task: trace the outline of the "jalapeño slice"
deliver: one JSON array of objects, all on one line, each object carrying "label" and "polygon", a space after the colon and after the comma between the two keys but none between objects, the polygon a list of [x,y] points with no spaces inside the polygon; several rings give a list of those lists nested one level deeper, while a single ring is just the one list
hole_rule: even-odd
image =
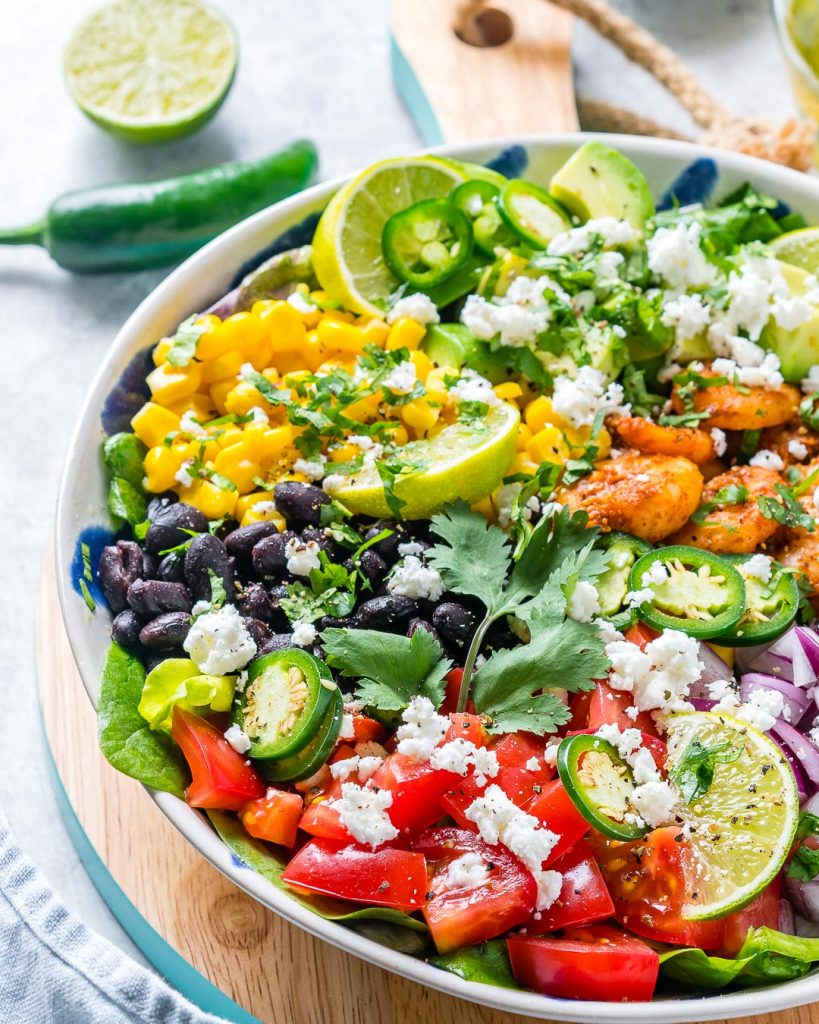
[{"label": "jalape\u00f1o slice", "polygon": [[343,700],[340,690],[333,684],[334,689],[329,690],[329,703],[318,729],[308,744],[290,756],[282,759],[265,761],[258,766],[263,776],[272,782],[295,782],[310,777],[327,761],[338,739],[341,729],[343,714]]},{"label": "jalape\u00f1o slice", "polygon": [[743,578],[745,589],[745,606],[742,616],[734,627],[720,638],[720,642],[728,646],[746,646],[771,642],[787,630],[796,618],[800,602],[799,590],[793,574],[788,572],[775,561],[771,561],[771,579],[764,582],[744,569],[752,556],[745,554],[731,554],[722,556],[734,566]]},{"label": "jalape\u00f1o slice", "polygon": [[248,671],[248,682],[232,712],[232,721],[244,731],[251,743],[248,756],[260,760],[285,758],[304,748],[317,732],[325,714],[336,684],[326,678],[327,671],[323,663],[305,651],[288,649],[266,655],[253,662]]},{"label": "jalape\u00f1o slice", "polygon": [[450,201],[471,219],[476,248],[486,256],[494,259],[496,246],[508,247],[517,243],[517,237],[513,234],[502,220],[497,205],[500,192],[497,186],[487,181],[471,180],[458,185],[450,195]]},{"label": "jalape\u00f1o slice", "polygon": [[[745,608],[745,589],[742,576],[727,560],[710,552],[677,544],[650,552],[637,559],[631,570],[629,584],[632,593],[645,589],[643,579],[648,574],[647,585],[653,596],[638,607],[638,617],[657,630],[678,629],[697,639],[720,638],[731,631],[741,617]],[[665,567],[667,577],[654,583],[650,577],[657,566]]]},{"label": "jalape\u00f1o slice", "polygon": [[652,545],[642,539],[623,532],[614,531],[600,535],[598,543],[608,554],[608,568],[596,581],[601,614],[608,619],[615,616],[623,606],[629,587],[629,580],[631,569],[638,558],[653,550]]},{"label": "jalape\u00f1o slice", "polygon": [[636,787],[631,770],[611,743],[594,735],[580,734],[562,739],[557,754],[557,765],[559,776],[566,790],[579,812],[597,831],[610,838],[621,840],[635,839],[649,832],[649,826],[631,809],[631,797]]},{"label": "jalape\u00f1o slice", "polygon": [[511,180],[503,189],[498,200],[498,207],[501,216],[508,226],[522,239],[536,249],[545,249],[556,235],[569,231],[572,226],[567,214],[556,200],[544,189],[532,183],[519,180]]},{"label": "jalape\u00f1o slice", "polygon": [[446,199],[427,199],[416,203],[390,217],[385,223],[382,234],[382,249],[384,258],[391,271],[402,281],[420,289],[434,287],[451,277],[467,263],[473,247],[473,233],[470,218]]}]

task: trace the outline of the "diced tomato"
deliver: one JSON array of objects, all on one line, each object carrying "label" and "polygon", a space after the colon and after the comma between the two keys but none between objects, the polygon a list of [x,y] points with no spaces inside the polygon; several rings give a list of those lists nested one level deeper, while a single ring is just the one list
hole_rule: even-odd
[{"label": "diced tomato", "polygon": [[322,795],[309,804],[301,816],[299,823],[299,828],[311,835],[322,838],[341,841],[351,841],[352,837],[341,822],[338,806],[335,801],[339,800],[341,796],[341,780],[333,779]]},{"label": "diced tomato", "polygon": [[355,742],[382,741],[386,735],[386,729],[381,723],[373,719],[358,713],[353,714],[353,726],[354,738]]},{"label": "diced tomato", "polygon": [[778,930],[782,889],[781,876],[778,875],[771,884],[767,887],[746,907],[722,919],[724,926],[723,943],[719,953],[728,957],[734,957],[744,942],[750,928],[767,927]]},{"label": "diced tomato", "polygon": [[649,713],[641,711],[634,720],[626,714],[626,709],[632,707],[633,703],[628,692],[614,690],[603,682],[597,682],[591,697],[589,707],[588,728],[595,732],[602,724],[615,724],[622,730],[635,727],[650,735],[656,735],[656,729]]},{"label": "diced tomato", "polygon": [[[470,830],[449,827],[428,829],[413,841],[412,847],[434,865],[429,887],[429,898],[423,912],[438,952],[443,953],[490,939],[526,921],[533,911],[537,897],[537,886],[533,876],[510,851],[501,845],[491,846]],[[489,870],[486,881],[471,887],[453,887],[449,879],[448,869],[452,861],[467,853],[477,854]]]},{"label": "diced tomato", "polygon": [[427,875],[425,859],[420,853],[388,847],[373,850],[353,844],[341,844],[323,839],[313,839],[295,854],[282,875],[283,880],[298,892],[314,892],[343,899],[411,911],[422,907],[426,899]]},{"label": "diced tomato", "polygon": [[611,917],[614,913],[614,905],[596,862],[586,842],[582,840],[551,866],[563,875],[563,882],[559,898],[548,908],[535,915],[527,924],[525,930],[526,934],[543,934],[572,926],[587,924]]},{"label": "diced tomato", "polygon": [[480,716],[469,713],[453,713],[449,715],[450,725],[442,742],[447,743],[457,739],[463,739],[479,747],[487,746],[488,736]]},{"label": "diced tomato", "polygon": [[567,727],[569,732],[584,730],[588,726],[590,705],[593,691],[582,691],[569,696],[569,708],[571,713],[571,717]]},{"label": "diced tomato", "polygon": [[441,805],[441,798],[459,777],[455,773],[435,769],[428,762],[416,760],[395,752],[390,755],[372,777],[372,785],[377,788],[387,790],[392,794],[392,803],[387,812],[396,828],[414,830],[427,827],[440,819],[444,814]]},{"label": "diced tomato", "polygon": [[546,863],[550,864],[575,845],[589,829],[589,824],[577,809],[559,778],[555,779],[544,786],[542,793],[527,807],[527,812],[535,817],[547,828],[556,834],[559,839]]},{"label": "diced tomato", "polygon": [[639,1002],[651,1000],[659,972],[659,955],[645,943],[610,926],[598,925],[591,927],[570,929],[559,939],[514,935],[506,938],[513,974],[523,987],[548,995],[566,998],[625,1002]]},{"label": "diced tomato", "polygon": [[602,873],[614,902],[616,918],[628,929],[644,937],[674,944],[697,946],[705,950],[716,950],[723,944],[724,920],[690,921],[682,918],[682,907],[696,890],[696,880],[689,866],[684,843],[676,840],[681,834],[679,827],[670,826],[654,830],[639,840],[620,842],[608,840],[598,834],[591,834],[590,841]]},{"label": "diced tomato", "polygon": [[194,807],[239,811],[247,801],[262,798],[266,791],[266,784],[245,758],[230,746],[222,732],[205,719],[175,705],[172,718],[172,738],[181,749],[191,771],[192,781],[186,792],[187,802]]},{"label": "diced tomato", "polygon": [[249,834],[256,838],[280,845],[291,847],[295,845],[298,827],[303,807],[303,799],[299,794],[270,787],[263,798],[247,802],[242,809],[240,816],[242,823]]},{"label": "diced tomato", "polygon": [[624,633],[624,638],[628,641],[635,644],[642,650],[652,641],[658,637],[659,633],[644,623],[638,622],[627,629]]},{"label": "diced tomato", "polygon": [[456,712],[463,676],[463,668],[459,667],[455,667],[448,672],[445,678],[445,695],[441,710],[442,715]]}]

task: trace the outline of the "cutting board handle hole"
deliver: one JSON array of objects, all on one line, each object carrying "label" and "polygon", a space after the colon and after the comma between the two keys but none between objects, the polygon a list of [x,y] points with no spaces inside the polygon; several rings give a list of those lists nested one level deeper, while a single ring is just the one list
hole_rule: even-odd
[{"label": "cutting board handle hole", "polygon": [[467,45],[484,48],[490,48],[500,46],[510,41],[514,31],[514,23],[509,14],[498,8],[485,6],[481,3],[473,3],[466,3],[458,12],[453,29],[456,36]]}]

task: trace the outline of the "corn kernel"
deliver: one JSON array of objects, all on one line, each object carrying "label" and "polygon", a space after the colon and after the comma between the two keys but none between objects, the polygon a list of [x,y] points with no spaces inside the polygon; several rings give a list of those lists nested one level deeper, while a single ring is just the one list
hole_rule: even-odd
[{"label": "corn kernel", "polygon": [[202,364],[202,380],[204,384],[210,386],[228,379],[235,382],[243,364],[247,361],[242,353],[235,348],[214,359]]},{"label": "corn kernel", "polygon": [[221,488],[207,480],[202,480],[197,493],[197,506],[208,519],[218,519],[233,515],[238,497],[237,491]]},{"label": "corn kernel", "polygon": [[164,338],[158,342],[153,351],[152,356],[153,362],[155,366],[159,366],[167,361],[167,356],[173,344],[172,339],[168,338]]},{"label": "corn kernel", "polygon": [[422,350],[415,350],[410,353],[410,360],[415,365],[418,378],[422,383],[426,381],[428,375],[434,365],[431,359]]},{"label": "corn kernel", "polygon": [[408,402],[399,409],[400,415],[405,424],[413,428],[418,436],[422,436],[434,426],[440,414],[440,407],[433,405],[424,396]]},{"label": "corn kernel", "polygon": [[448,390],[444,381],[447,376],[458,377],[458,371],[449,367],[441,366],[432,368],[427,375],[425,383],[427,394],[429,398],[442,404],[446,403],[448,399]]},{"label": "corn kernel", "polygon": [[263,399],[257,388],[247,381],[239,381],[226,395],[224,401],[225,407],[228,413],[234,413],[238,415],[246,415],[253,408],[258,406],[266,410],[271,408]]},{"label": "corn kernel", "polygon": [[533,401],[526,405],[524,412],[524,421],[532,430],[535,434],[548,423],[553,423],[553,413],[551,400],[545,396],[540,396]]},{"label": "corn kernel", "polygon": [[201,361],[211,361],[220,358],[236,347],[234,336],[230,331],[223,330],[223,323],[216,318],[212,318],[215,322],[199,337],[196,349],[196,356]]},{"label": "corn kernel", "polygon": [[250,506],[239,518],[240,526],[246,526],[256,522],[274,522],[280,533],[286,529],[285,519],[275,508],[271,495],[266,492],[262,492],[263,498]]},{"label": "corn kernel", "polygon": [[176,475],[187,456],[184,446],[177,446],[167,447],[161,444],[149,449],[144,460],[145,482],[146,489],[153,493],[159,493],[179,487]]},{"label": "corn kernel", "polygon": [[268,309],[261,313],[259,318],[272,344],[272,350],[274,354],[271,358],[276,360],[280,353],[298,353],[303,345],[307,333],[301,314],[285,301],[280,300],[273,303]]},{"label": "corn kernel", "polygon": [[405,427],[400,424],[391,428],[389,432],[393,444],[401,448],[409,442],[409,435]]},{"label": "corn kernel", "polygon": [[[315,372],[324,361],[327,355],[325,347],[318,340],[317,334],[314,330],[307,333],[303,347],[300,351],[300,356],[304,364],[311,372]],[[281,372],[287,372],[292,369],[296,369],[298,365],[289,365]]]},{"label": "corn kernel", "polygon": [[533,430],[526,424],[522,422],[519,425],[518,430],[516,446],[518,450],[523,450],[533,435]]},{"label": "corn kernel", "polygon": [[497,385],[493,388],[494,392],[499,399],[506,401],[514,401],[523,397],[523,390],[518,382],[508,381]]},{"label": "corn kernel", "polygon": [[212,418],[214,414],[214,406],[210,394],[196,393],[168,407],[180,417],[187,413],[192,413],[195,419],[202,423]]},{"label": "corn kernel", "polygon": [[265,490],[257,490],[238,497],[234,511],[236,518],[240,521],[245,514],[255,503],[266,500],[272,500],[272,493]]},{"label": "corn kernel", "polygon": [[171,411],[153,402],[146,402],[131,420],[132,429],[139,439],[149,448],[161,444],[167,435],[180,429],[180,417]]},{"label": "corn kernel", "polygon": [[389,335],[390,329],[386,322],[377,318],[359,325],[365,338],[365,344],[372,344],[377,346],[383,348]]},{"label": "corn kernel", "polygon": [[239,443],[220,450],[213,461],[215,470],[224,475],[234,483],[240,494],[249,493],[255,487],[253,478],[260,475],[261,469],[260,464],[252,459],[243,443]]},{"label": "corn kernel", "polygon": [[350,324],[331,319],[325,316],[317,326],[317,335],[319,343],[325,345],[328,349],[353,354],[357,354],[363,351],[365,343],[365,339],[361,329]]},{"label": "corn kernel", "polygon": [[426,328],[415,320],[407,317],[401,317],[394,322],[390,329],[386,344],[387,351],[403,348],[414,350],[418,348],[426,332]]},{"label": "corn kernel", "polygon": [[220,331],[231,343],[228,348],[236,349],[245,354],[246,358],[252,360],[255,351],[267,334],[266,326],[262,318],[258,317],[247,311],[243,311],[231,315],[222,322]]},{"label": "corn kernel", "polygon": [[241,427],[237,425],[231,425],[224,428],[218,437],[217,442],[220,448],[226,448],[238,443],[242,443],[244,433]]},{"label": "corn kernel", "polygon": [[214,406],[220,415],[224,415],[228,412],[225,403],[226,396],[231,392],[235,384],[235,377],[212,385],[210,386],[209,393]]},{"label": "corn kernel", "polygon": [[350,404],[345,410],[345,416],[358,422],[366,422],[369,420],[374,420],[378,415],[378,408],[380,399],[378,393],[362,398]]},{"label": "corn kernel", "polygon": [[349,462],[356,458],[360,453],[360,449],[355,445],[347,443],[340,445],[329,452],[329,458],[332,463],[342,463]]},{"label": "corn kernel", "polygon": [[557,427],[547,426],[534,434],[525,446],[526,453],[536,464],[546,461],[563,463],[570,455],[570,450]]},{"label": "corn kernel", "polygon": [[260,463],[264,463],[277,458],[287,449],[292,446],[294,438],[293,428],[287,425],[271,428],[266,426],[250,425],[244,430],[244,443],[251,458]]},{"label": "corn kernel", "polygon": [[155,368],[147,377],[147,382],[151,391],[153,401],[161,405],[169,406],[197,391],[202,381],[202,369],[200,364],[192,362],[185,367],[178,368],[165,363]]},{"label": "corn kernel", "polygon": [[509,469],[509,475],[520,474],[532,475],[538,470],[538,463],[533,462],[524,452],[518,452],[513,459]]},{"label": "corn kernel", "polygon": [[474,503],[471,507],[472,510],[481,514],[487,519],[494,522],[495,516],[495,508],[490,496],[488,496]]}]

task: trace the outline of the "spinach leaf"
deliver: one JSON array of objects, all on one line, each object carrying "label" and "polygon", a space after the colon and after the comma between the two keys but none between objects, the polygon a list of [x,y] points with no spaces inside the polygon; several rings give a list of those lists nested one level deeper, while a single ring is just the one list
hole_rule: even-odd
[{"label": "spinach leaf", "polygon": [[117,770],[153,788],[171,793],[181,798],[188,783],[188,774],[179,751],[169,738],[161,733],[153,732],[137,710],[141,698],[145,677],[145,671],[139,659],[115,643],[111,643],[103,670],[97,710],[99,744],[104,757]]},{"label": "spinach leaf", "polygon": [[132,433],[121,432],[107,437],[103,445],[103,456],[105,464],[111,476],[123,478],[135,488],[141,491],[144,474],[143,460],[147,450],[144,444]]},{"label": "spinach leaf", "polygon": [[512,973],[506,945],[504,939],[495,939],[476,945],[462,948],[451,953],[430,957],[429,961],[432,965],[450,972],[466,980],[501,987],[519,989]]},{"label": "spinach leaf", "polygon": [[147,511],[147,503],[143,495],[132,486],[126,479],[119,477],[114,477],[109,485],[108,506],[110,513],[116,518],[121,519],[133,526],[145,520]]}]

